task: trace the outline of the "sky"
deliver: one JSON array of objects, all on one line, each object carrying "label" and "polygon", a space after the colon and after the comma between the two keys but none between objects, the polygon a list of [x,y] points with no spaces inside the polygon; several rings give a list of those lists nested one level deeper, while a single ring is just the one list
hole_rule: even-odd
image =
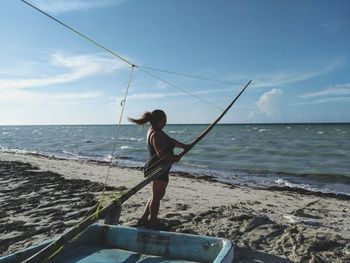
[{"label": "sky", "polygon": [[[153,0],[27,0],[29,2],[127,60],[136,65],[197,76],[222,82],[187,77],[146,68],[134,68],[122,118],[122,123],[127,123],[127,117],[140,117],[143,112],[161,108],[168,114],[168,123],[211,123],[234,98],[242,87],[251,79],[251,84],[223,119],[222,123],[350,122],[350,1],[342,0],[293,1],[281,0],[217,0],[179,0],[175,1]],[[131,71],[131,66],[39,12],[18,0],[1,0],[0,5],[0,125],[73,124],[118,124]]]}]

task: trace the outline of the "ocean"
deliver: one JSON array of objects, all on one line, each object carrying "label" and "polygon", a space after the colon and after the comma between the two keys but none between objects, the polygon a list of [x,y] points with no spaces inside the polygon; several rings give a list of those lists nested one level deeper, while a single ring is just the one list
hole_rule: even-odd
[{"label": "ocean", "polygon": [[[227,183],[248,185],[262,187],[278,186],[282,187],[286,186],[310,190],[350,195],[350,124],[219,124],[178,163],[173,166],[173,171],[185,172],[200,176],[208,176]],[[147,126],[125,125],[120,126],[119,133],[116,141],[116,125],[48,125],[46,126],[0,126],[0,152],[13,152],[25,154],[36,154],[58,158],[77,160],[91,160],[99,162],[104,162],[112,160],[112,164],[133,167],[142,167],[148,155],[146,141]],[[163,129],[168,135],[182,142],[190,143],[208,126],[195,124],[187,125],[173,125],[169,124]],[[116,142],[115,153],[111,158],[114,142]]]}]

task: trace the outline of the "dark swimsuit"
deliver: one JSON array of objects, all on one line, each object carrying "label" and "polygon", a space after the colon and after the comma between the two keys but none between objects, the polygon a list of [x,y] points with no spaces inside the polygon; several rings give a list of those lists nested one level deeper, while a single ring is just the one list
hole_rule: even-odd
[{"label": "dark swimsuit", "polygon": [[[150,174],[161,164],[166,163],[166,161],[164,160],[160,160],[160,157],[158,156],[156,151],[153,145],[152,146],[148,140],[148,146],[149,156],[144,168],[144,175],[145,177]],[[174,153],[173,148],[174,150],[175,145],[173,141],[167,134],[162,131],[157,131],[160,132],[165,136],[166,140],[165,146],[164,153],[167,154],[173,155]],[[169,182],[169,174],[170,168],[169,168],[156,179],[165,182]],[[148,138],[152,137],[150,136],[157,130],[152,130],[149,135]]]}]

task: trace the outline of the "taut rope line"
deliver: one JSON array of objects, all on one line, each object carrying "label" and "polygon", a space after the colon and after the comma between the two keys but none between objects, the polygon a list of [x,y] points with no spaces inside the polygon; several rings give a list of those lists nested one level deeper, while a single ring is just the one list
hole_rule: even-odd
[{"label": "taut rope line", "polygon": [[26,4],[43,14],[48,17],[52,19],[58,23],[72,31],[80,36],[85,39],[92,43],[98,47],[102,49],[116,57],[128,64],[132,66],[134,66],[134,64],[117,54],[111,50],[103,46],[97,42],[88,37],[71,27],[54,17],[47,13],[30,3],[24,0],[19,0]]},{"label": "taut rope line", "polygon": [[90,38],[63,22],[49,14],[25,0],[19,0],[31,7],[48,17],[77,34],[93,44],[109,53],[130,65],[136,66],[138,68],[142,68],[170,74],[180,75],[186,77],[198,79],[215,82],[220,83],[233,85],[238,84],[233,82],[218,80],[216,79],[199,76],[197,76],[185,73],[178,72],[162,69],[160,69],[152,67],[140,65],[135,64],[121,56]]},{"label": "taut rope line", "polygon": [[161,72],[165,72],[171,74],[175,74],[193,78],[195,78],[209,81],[213,81],[221,83],[229,83],[227,82],[198,76],[194,76],[189,74],[182,73],[160,69],[158,69],[151,67],[142,66],[132,62],[119,55],[115,52],[107,48],[96,41],[85,35],[63,22],[42,10],[34,5],[30,3],[25,0],[19,0],[22,2],[53,20],[75,33],[89,42],[109,53],[113,56],[134,67],[159,80],[160,80],[167,84],[200,100],[217,109],[222,110],[220,107],[215,105],[216,104],[211,103],[197,95],[194,94],[182,88],[159,77],[158,76],[147,71],[145,69],[155,70]]},{"label": "taut rope line", "polygon": [[138,65],[138,68],[148,69],[151,70],[166,73],[170,74],[179,75],[185,77],[191,78],[208,81],[220,83],[232,85],[236,85],[237,83],[230,82],[228,81],[216,80],[216,79],[199,76],[192,75],[190,74],[177,72],[168,70],[155,68],[146,66]]},{"label": "taut rope line", "polygon": [[110,161],[107,170],[107,174],[104,182],[103,189],[101,197],[99,201],[99,204],[96,210],[97,213],[101,207],[105,195],[105,191],[109,176],[113,158],[115,151],[117,143],[117,139],[119,135],[120,128],[123,115],[130,86],[132,81],[134,70],[135,65],[132,65],[131,68],[129,78],[126,89],[123,101],[122,102],[122,107],[120,116],[116,131],[114,138],[115,138],[113,145]]},{"label": "taut rope line", "polygon": [[217,106],[214,104],[204,99],[199,96],[184,89],[172,83],[161,78],[154,74],[147,71],[142,68],[138,67],[139,70],[161,81],[182,91],[183,92],[188,94],[215,108],[221,111],[223,111],[223,109],[221,107]]}]

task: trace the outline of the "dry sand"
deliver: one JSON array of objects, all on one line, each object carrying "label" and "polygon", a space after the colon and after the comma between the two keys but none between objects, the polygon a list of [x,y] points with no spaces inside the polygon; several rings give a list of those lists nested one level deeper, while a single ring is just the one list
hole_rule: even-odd
[{"label": "dry sand", "polygon": [[[161,203],[160,216],[160,229],[172,231],[218,236],[231,239],[236,243],[235,262],[350,262],[350,236],[349,197],[320,194],[292,189],[257,189],[245,186],[234,186],[186,175],[172,174],[166,195]],[[0,255],[6,255],[15,251],[57,236],[80,220],[96,203],[101,193],[108,168],[106,165],[89,162],[60,160],[40,156],[0,153]],[[107,190],[107,195],[113,191],[117,193],[126,188],[132,187],[143,179],[142,170],[112,167],[110,171]],[[135,225],[149,196],[150,187],[148,185],[123,205],[121,223],[125,225]]]}]

